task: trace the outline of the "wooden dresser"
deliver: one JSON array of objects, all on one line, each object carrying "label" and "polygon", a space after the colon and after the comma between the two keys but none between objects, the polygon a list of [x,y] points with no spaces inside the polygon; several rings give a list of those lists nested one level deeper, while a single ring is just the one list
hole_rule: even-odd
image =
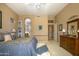
[{"label": "wooden dresser", "polygon": [[67,36],[65,35],[61,35],[60,38],[60,46],[62,47],[72,54],[72,55],[79,56],[79,38]]}]

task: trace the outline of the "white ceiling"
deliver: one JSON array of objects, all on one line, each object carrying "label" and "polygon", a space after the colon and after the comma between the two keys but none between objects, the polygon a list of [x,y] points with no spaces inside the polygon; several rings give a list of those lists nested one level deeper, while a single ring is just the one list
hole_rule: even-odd
[{"label": "white ceiling", "polygon": [[[60,12],[67,4],[68,3],[41,3],[40,2],[41,6],[40,8],[37,8],[33,5],[36,3],[31,3],[27,4],[23,3],[7,3],[5,4],[18,14],[21,15],[34,15],[38,16],[43,15],[53,15],[54,16]],[[38,2],[37,4],[39,4]]]}]

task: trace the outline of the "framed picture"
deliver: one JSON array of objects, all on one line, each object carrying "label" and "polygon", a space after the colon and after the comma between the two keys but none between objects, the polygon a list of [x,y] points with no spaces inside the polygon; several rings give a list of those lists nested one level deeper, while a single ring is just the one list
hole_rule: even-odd
[{"label": "framed picture", "polygon": [[10,22],[13,23],[14,23],[14,20],[11,16],[10,18]]},{"label": "framed picture", "polygon": [[42,28],[42,25],[39,25],[38,28],[38,30],[42,30],[43,26]]},{"label": "framed picture", "polygon": [[0,30],[2,27],[2,11],[0,11]]},{"label": "framed picture", "polygon": [[63,27],[63,25],[61,24],[59,24],[59,31],[62,31]]}]

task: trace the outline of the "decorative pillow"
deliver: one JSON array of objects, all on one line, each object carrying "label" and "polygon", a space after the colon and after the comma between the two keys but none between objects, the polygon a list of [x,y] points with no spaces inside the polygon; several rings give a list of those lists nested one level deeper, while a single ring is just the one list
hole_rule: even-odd
[{"label": "decorative pillow", "polygon": [[8,41],[12,40],[11,35],[9,34],[5,34],[4,36],[4,40],[5,42]]},{"label": "decorative pillow", "polygon": [[44,45],[42,46],[38,48],[37,48],[36,52],[41,55],[42,54],[48,51],[48,49],[47,45]]}]

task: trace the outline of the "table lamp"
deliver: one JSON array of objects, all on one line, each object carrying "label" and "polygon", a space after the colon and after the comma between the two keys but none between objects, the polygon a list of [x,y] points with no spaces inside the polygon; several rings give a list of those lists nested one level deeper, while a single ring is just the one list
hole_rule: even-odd
[{"label": "table lamp", "polygon": [[63,31],[62,29],[63,35],[64,35],[66,31],[65,30],[64,28]]}]

